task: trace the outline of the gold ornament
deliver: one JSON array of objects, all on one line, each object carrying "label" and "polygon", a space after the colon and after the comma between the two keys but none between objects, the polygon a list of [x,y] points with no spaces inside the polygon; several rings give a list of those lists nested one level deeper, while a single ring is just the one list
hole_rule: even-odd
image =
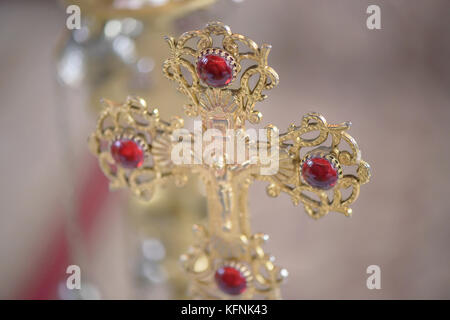
[{"label": "gold ornament", "polygon": [[[205,148],[186,149],[191,162],[181,163],[173,160],[172,152],[181,139],[174,138],[174,133],[183,127],[183,120],[177,117],[167,122],[160,119],[157,109],[148,107],[142,99],[129,97],[125,104],[117,104],[107,101],[98,121],[97,129],[90,139],[91,150],[98,156],[101,168],[110,180],[112,188],[128,187],[135,195],[143,199],[149,199],[155,187],[172,180],[179,186],[187,181],[188,173],[198,173],[205,184],[208,204],[208,226],[194,225],[196,240],[189,252],[181,257],[182,264],[190,279],[191,297],[216,299],[239,298],[245,299],[260,298],[281,299],[279,287],[288,272],[274,265],[271,256],[264,252],[263,245],[268,239],[268,235],[251,233],[247,201],[249,185],[255,180],[268,181],[267,193],[274,198],[282,192],[289,194],[295,206],[301,202],[310,217],[319,218],[333,211],[349,216],[352,212],[349,207],[359,195],[360,185],[368,182],[370,177],[369,165],[361,159],[360,151],[354,139],[347,132],[351,123],[330,125],[321,114],[311,113],[304,116],[299,126],[292,124],[285,133],[280,134],[275,126],[270,125],[265,128],[267,139],[259,140],[244,138],[245,161],[235,161],[235,155],[226,152],[222,155],[214,154],[209,161],[203,161]],[[168,79],[176,82],[179,90],[190,99],[184,110],[189,117],[200,117],[203,129],[215,129],[228,139],[229,130],[234,129],[237,135],[245,135],[245,125],[247,121],[257,125],[263,116],[254,108],[256,103],[266,98],[265,92],[275,87],[279,81],[278,75],[267,63],[270,45],[258,46],[254,41],[242,35],[232,33],[229,27],[214,21],[201,30],[186,32],[177,39],[166,37],[170,50],[170,56],[163,65],[163,72]],[[130,169],[115,161],[109,146],[119,139],[135,142],[134,148],[145,155],[140,165]],[[261,170],[268,165],[257,151],[271,149],[268,159],[276,161],[278,169],[269,174]],[[202,136],[189,132],[183,137],[195,143]],[[341,191],[349,188],[351,194],[344,198]],[[356,174],[346,173],[352,166]],[[315,133],[315,138],[309,138],[311,133]]]}]

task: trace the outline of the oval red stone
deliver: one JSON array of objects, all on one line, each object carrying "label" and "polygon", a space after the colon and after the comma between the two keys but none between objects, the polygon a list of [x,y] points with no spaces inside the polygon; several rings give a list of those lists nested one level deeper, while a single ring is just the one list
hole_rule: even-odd
[{"label": "oval red stone", "polygon": [[226,293],[230,295],[238,295],[242,293],[246,290],[247,286],[247,280],[238,269],[228,266],[224,266],[226,267],[221,267],[216,271],[215,276],[215,280],[219,288]]},{"label": "oval red stone", "polygon": [[327,190],[333,187],[336,183],[338,179],[338,174],[337,170],[330,161],[324,158],[320,157],[313,157],[304,161],[302,168],[302,175],[305,181],[310,185],[314,187]]},{"label": "oval red stone", "polygon": [[197,64],[197,72],[201,80],[210,86],[215,87],[222,87],[228,85],[232,80],[233,76],[233,72],[232,67],[227,59],[219,55],[213,54],[206,54],[199,58]]},{"label": "oval red stone", "polygon": [[144,159],[144,151],[138,143],[130,139],[118,139],[113,142],[110,148],[110,151],[113,158],[120,166],[127,168],[131,168],[131,169],[140,167],[143,163]]}]

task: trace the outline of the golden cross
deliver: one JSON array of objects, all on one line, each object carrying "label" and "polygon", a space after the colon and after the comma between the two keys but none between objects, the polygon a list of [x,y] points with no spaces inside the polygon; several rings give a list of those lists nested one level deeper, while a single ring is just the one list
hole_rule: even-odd
[{"label": "golden cross", "polygon": [[[111,188],[128,187],[137,197],[150,200],[156,186],[164,185],[170,180],[181,186],[187,181],[188,173],[194,172],[200,175],[207,189],[208,227],[195,225],[196,240],[189,252],[181,257],[183,266],[190,278],[191,296],[199,298],[265,298],[276,299],[281,297],[279,286],[288,271],[275,266],[272,259],[262,248],[268,236],[251,233],[248,208],[248,188],[254,180],[268,181],[267,193],[274,198],[283,191],[289,195],[295,205],[302,203],[308,215],[314,218],[320,218],[333,211],[349,216],[352,212],[349,206],[358,196],[361,184],[368,182],[370,175],[369,165],[363,161],[357,143],[347,132],[350,122],[337,125],[328,124],[322,115],[315,113],[306,114],[299,125],[292,124],[285,133],[280,134],[274,125],[265,127],[265,138],[259,140],[249,136],[246,121],[258,125],[263,115],[253,107],[267,97],[263,92],[274,88],[280,82],[277,73],[268,65],[269,45],[258,46],[255,42],[243,35],[232,33],[229,27],[219,22],[212,22],[203,29],[184,33],[177,39],[166,37],[170,50],[170,57],[164,62],[163,71],[167,78],[176,82],[178,89],[190,99],[184,110],[189,117],[201,118],[201,132],[212,130],[209,142],[218,148],[209,148],[198,141],[206,139],[204,135],[183,130],[183,119],[176,117],[167,122],[160,119],[158,109],[148,107],[143,99],[130,97],[122,105],[104,100],[104,108],[99,117],[97,128],[90,138],[90,146],[93,153],[98,156],[101,168],[109,179]],[[234,150],[236,136],[241,138],[243,148]],[[345,198],[341,192],[346,189],[350,190]],[[344,172],[352,169],[353,173]],[[271,166],[275,163],[275,171]]]}]

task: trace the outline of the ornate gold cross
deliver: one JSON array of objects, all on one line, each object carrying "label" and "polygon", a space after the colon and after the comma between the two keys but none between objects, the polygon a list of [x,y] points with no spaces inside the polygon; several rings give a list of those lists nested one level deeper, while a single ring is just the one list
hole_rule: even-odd
[{"label": "ornate gold cross", "polygon": [[[251,234],[248,209],[248,189],[253,180],[268,181],[267,193],[274,198],[282,192],[288,193],[295,205],[302,203],[308,215],[314,218],[320,218],[333,211],[349,216],[352,212],[349,206],[358,196],[361,184],[368,182],[370,176],[369,165],[361,159],[361,154],[356,142],[347,132],[350,126],[348,122],[337,125],[328,124],[322,115],[315,113],[306,114],[298,125],[292,124],[285,133],[280,134],[274,125],[265,127],[266,139],[257,139],[247,136],[246,123],[258,124],[263,115],[253,107],[267,97],[263,92],[273,88],[280,82],[277,73],[267,64],[270,45],[259,45],[243,35],[232,33],[229,27],[214,21],[201,30],[186,32],[177,39],[170,37],[166,38],[170,48],[170,57],[164,62],[163,71],[167,78],[176,82],[179,90],[189,98],[189,103],[184,108],[188,116],[201,119],[201,132],[213,129],[214,134],[209,141],[227,146],[222,154],[201,144],[199,148],[190,146],[205,136],[183,130],[183,120],[177,117],[167,122],[160,119],[158,109],[148,107],[143,99],[130,97],[122,105],[105,100],[96,130],[90,138],[90,148],[99,159],[100,166],[110,181],[111,188],[128,187],[136,196],[147,200],[151,198],[155,188],[172,180],[180,186],[186,182],[188,173],[198,173],[206,185],[208,206],[208,226],[195,225],[196,240],[190,250],[180,259],[190,279],[191,296],[197,298],[268,298],[273,299],[280,298],[279,285],[288,272],[275,266],[262,247],[268,237],[263,234]],[[238,162],[239,155],[231,152],[234,141],[230,136],[231,131],[243,141],[244,159]],[[276,162],[275,171],[267,167]],[[342,192],[349,189],[345,198]]]}]

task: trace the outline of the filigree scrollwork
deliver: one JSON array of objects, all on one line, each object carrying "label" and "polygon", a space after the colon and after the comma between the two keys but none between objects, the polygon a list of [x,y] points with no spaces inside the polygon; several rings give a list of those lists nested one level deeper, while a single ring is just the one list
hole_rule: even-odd
[{"label": "filigree scrollwork", "polygon": [[[346,132],[350,127],[350,123],[346,122],[338,125],[328,124],[324,117],[317,113],[309,113],[304,116],[300,126],[291,125],[286,133],[279,135],[280,151],[279,172],[272,176],[265,176],[259,175],[255,178],[270,182],[267,191],[270,196],[277,197],[282,191],[289,194],[296,205],[302,202],[309,216],[316,218],[322,217],[331,211],[340,212],[347,216],[351,215],[352,211],[349,205],[355,201],[359,194],[361,184],[368,183],[370,176],[370,167],[365,161],[361,160],[361,152],[355,140]],[[307,163],[311,158],[320,160],[317,164],[322,166],[317,170],[329,170],[325,173],[317,172],[320,176],[309,180]],[[356,167],[355,173],[344,174],[343,167]],[[348,196],[344,197],[342,192],[346,189],[350,189]],[[311,133],[315,133],[315,137],[305,137]]]},{"label": "filigree scrollwork", "polygon": [[[240,299],[263,298],[272,299],[279,298],[279,286],[287,274],[286,270],[273,265],[273,257],[264,252],[263,245],[268,240],[268,236],[260,233],[252,235],[248,238],[243,235],[237,238],[231,243],[220,238],[211,234],[202,226],[194,225],[195,241],[189,252],[181,257],[182,265],[191,279],[191,291],[193,297],[217,299]],[[224,268],[234,269],[242,275],[242,292],[227,292],[225,287],[220,288],[220,271]]]},{"label": "filigree scrollwork", "polygon": [[[243,123],[247,120],[253,123],[259,123],[262,117],[261,113],[253,108],[257,102],[264,100],[266,96],[263,91],[272,89],[278,84],[279,80],[277,73],[268,64],[268,55],[272,46],[264,44],[260,47],[252,40],[242,35],[232,33],[229,27],[219,22],[214,22],[207,25],[204,29],[186,32],[177,39],[170,37],[166,37],[171,53],[169,58],[164,62],[163,72],[167,78],[176,82],[180,91],[190,98],[190,104],[185,107],[186,115],[191,116],[205,115],[205,110],[200,101],[208,87],[216,87],[212,90],[227,90],[232,94],[234,101],[239,107],[235,111],[234,115]],[[199,75],[199,60],[206,55],[214,55],[222,58],[221,63],[228,64],[232,71],[229,81],[219,84],[204,83]],[[214,37],[222,37],[221,48],[214,47]],[[250,66],[241,71],[243,60],[250,61]],[[196,45],[190,47],[188,43],[192,39],[197,40]],[[244,52],[239,51],[240,45],[249,49]],[[251,78],[255,78],[256,83],[252,84]],[[241,72],[240,79],[235,75]]]},{"label": "filigree scrollwork", "polygon": [[186,180],[186,174],[180,171],[171,161],[171,134],[174,130],[183,127],[183,120],[175,117],[169,122],[161,121],[157,108],[148,108],[145,101],[141,98],[129,97],[125,103],[117,104],[108,100],[103,100],[104,108],[99,117],[96,130],[89,138],[89,145],[92,153],[98,157],[101,169],[110,181],[110,188],[115,189],[125,187],[129,187],[133,194],[143,199],[150,199],[156,186],[166,183],[169,179],[173,178],[177,184],[183,184]]}]

